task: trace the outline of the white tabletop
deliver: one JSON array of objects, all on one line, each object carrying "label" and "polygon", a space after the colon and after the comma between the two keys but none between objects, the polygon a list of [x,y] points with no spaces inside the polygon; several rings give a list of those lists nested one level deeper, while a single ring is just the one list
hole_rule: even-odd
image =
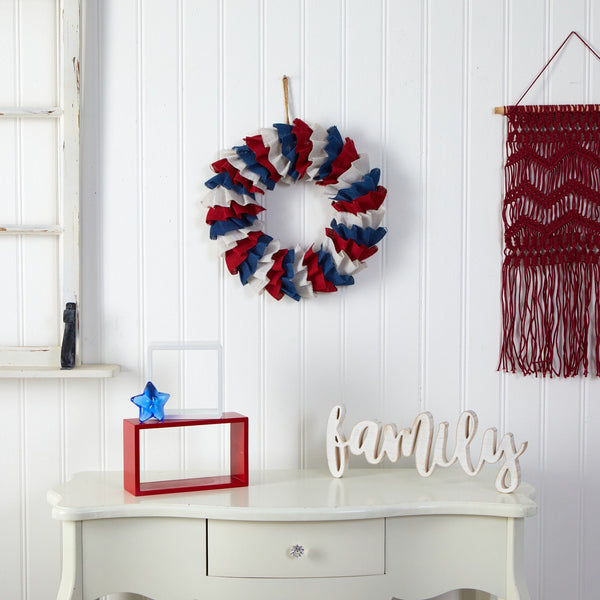
[{"label": "white tabletop", "polygon": [[414,515],[455,514],[525,518],[535,514],[534,490],[529,484],[522,484],[514,494],[501,494],[494,489],[493,477],[483,473],[472,479],[458,469],[437,470],[429,479],[421,478],[413,468],[367,469],[349,469],[342,479],[333,478],[327,471],[299,470],[250,472],[250,486],[230,489],[136,497],[123,490],[123,472],[90,472],[76,474],[72,480],[48,492],[48,501],[53,507],[53,518],[72,521],[120,517],[153,516],[269,521],[310,521],[373,518]]}]

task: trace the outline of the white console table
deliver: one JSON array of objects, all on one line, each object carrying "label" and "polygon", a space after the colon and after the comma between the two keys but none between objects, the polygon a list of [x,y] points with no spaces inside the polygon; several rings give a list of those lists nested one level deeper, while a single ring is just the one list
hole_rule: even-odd
[{"label": "white console table", "polygon": [[[508,600],[529,600],[523,569],[523,519],[536,513],[532,487],[523,483],[514,495],[497,493],[489,477],[468,478],[461,470],[439,470],[429,479],[420,478],[413,469],[392,468],[388,469],[350,469],[342,479],[334,479],[325,471],[279,471],[251,472],[249,487],[191,493],[136,497],[123,490],[122,473],[82,473],[48,493],[53,517],[63,522],[63,565],[58,600],[91,600],[114,592],[134,592],[156,600],[319,600],[419,600],[457,589],[475,589]],[[296,545],[296,558],[289,552]]]}]

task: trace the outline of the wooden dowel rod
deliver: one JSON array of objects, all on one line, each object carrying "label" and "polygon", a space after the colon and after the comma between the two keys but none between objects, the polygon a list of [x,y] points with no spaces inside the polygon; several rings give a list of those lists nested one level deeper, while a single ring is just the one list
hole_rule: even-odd
[{"label": "wooden dowel rod", "polygon": [[[562,112],[573,112],[577,110],[581,110],[582,107],[586,107],[586,109],[591,110],[600,110],[600,104],[572,104],[570,105],[560,105]],[[509,105],[508,107],[502,106],[497,106],[493,108],[495,114],[503,115],[507,114],[507,109],[511,108]],[[527,105],[530,112],[536,112],[538,109],[538,107],[534,105]]]}]

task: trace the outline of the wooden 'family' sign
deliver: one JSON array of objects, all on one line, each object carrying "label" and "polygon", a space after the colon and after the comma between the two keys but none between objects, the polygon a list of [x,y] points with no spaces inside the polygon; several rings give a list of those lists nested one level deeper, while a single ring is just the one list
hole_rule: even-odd
[{"label": "wooden 'family' sign", "polygon": [[447,459],[448,422],[440,422],[434,437],[434,424],[432,415],[428,412],[420,413],[415,419],[411,428],[397,431],[395,424],[382,425],[373,421],[361,421],[355,425],[347,440],[340,428],[345,414],[344,407],[337,405],[330,411],[327,427],[327,458],[331,475],[342,478],[346,468],[349,450],[354,455],[364,454],[367,461],[372,464],[379,464],[386,455],[393,464],[401,457],[415,456],[416,469],[421,476],[429,477],[437,466],[448,467],[458,462],[467,475],[476,476],[486,462],[493,464],[505,460],[495,480],[496,489],[503,493],[511,493],[519,486],[520,474],[519,458],[527,448],[527,441],[517,450],[512,433],[507,433],[497,443],[497,430],[493,427],[484,431],[479,459],[475,468],[472,463],[470,445],[477,431],[478,419],[474,411],[465,411],[460,415],[456,429],[456,443],[452,456]]}]

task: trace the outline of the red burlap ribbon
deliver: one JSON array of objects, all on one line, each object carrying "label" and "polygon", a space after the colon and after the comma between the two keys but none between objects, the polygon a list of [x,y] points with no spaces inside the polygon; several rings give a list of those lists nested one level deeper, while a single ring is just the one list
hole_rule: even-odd
[{"label": "red burlap ribbon", "polygon": [[600,373],[600,105],[582,105],[578,106],[515,106],[507,109],[508,130],[506,147],[505,190],[503,212],[505,255],[502,273],[502,299],[503,333],[499,368],[503,371],[567,377],[588,373],[590,361],[594,366],[594,373]]}]

